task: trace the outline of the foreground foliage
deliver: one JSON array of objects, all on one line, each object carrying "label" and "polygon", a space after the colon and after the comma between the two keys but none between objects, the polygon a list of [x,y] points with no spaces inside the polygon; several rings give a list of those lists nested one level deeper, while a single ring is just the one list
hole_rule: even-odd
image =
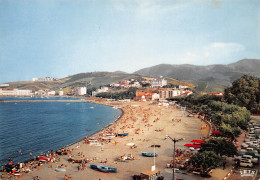
[{"label": "foreground foliage", "polygon": [[220,165],[221,165],[223,160],[221,156],[216,154],[214,151],[202,151],[204,152],[197,153],[193,156],[190,159],[190,161],[194,167],[203,169],[202,170],[202,174],[204,175],[208,174],[210,170],[216,168]]},{"label": "foreground foliage", "polygon": [[127,91],[117,92],[112,93],[110,92],[105,92],[97,94],[96,97],[98,97],[112,99],[120,100],[125,99],[133,99],[136,95],[136,89],[138,88],[131,88],[133,87],[129,88]]},{"label": "foreground foliage", "polygon": [[225,155],[226,156],[230,157],[234,157],[234,155],[237,155],[237,149],[233,143],[234,142],[229,141],[225,138],[221,137],[217,137],[219,138],[211,139],[207,142],[203,144],[200,150],[200,152],[207,151],[213,151],[217,154],[221,156]]},{"label": "foreground foliage", "polygon": [[260,111],[259,105],[260,95],[260,79],[256,77],[245,75],[233,82],[231,87],[225,89],[224,97],[226,101],[226,102],[234,104],[245,107],[253,113],[259,113]]}]

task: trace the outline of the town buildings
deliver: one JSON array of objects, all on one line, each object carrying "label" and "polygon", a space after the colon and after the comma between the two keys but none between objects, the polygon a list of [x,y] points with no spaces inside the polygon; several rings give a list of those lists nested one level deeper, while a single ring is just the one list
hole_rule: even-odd
[{"label": "town buildings", "polygon": [[0,96],[31,96],[33,95],[32,90],[21,90],[17,89],[9,90],[4,90],[0,88]]},{"label": "town buildings", "polygon": [[46,77],[42,78],[33,78],[32,81],[45,82],[51,81],[55,81],[58,79],[51,77]]},{"label": "town buildings", "polygon": [[64,92],[63,91],[59,91],[59,96],[63,96],[64,94]]},{"label": "town buildings", "polygon": [[55,96],[55,91],[48,91],[47,94],[49,96]]},{"label": "town buildings", "polygon": [[95,90],[97,91],[92,91],[92,96],[95,96],[99,93],[108,92],[109,90],[109,88],[105,86],[100,87],[102,88]]},{"label": "town buildings", "polygon": [[0,84],[0,88],[9,87],[9,84]]},{"label": "town buildings", "polygon": [[139,101],[150,101],[159,100],[159,96],[160,98],[159,94],[155,93],[151,93],[137,92],[136,94],[136,98],[135,96],[134,100]]},{"label": "town buildings", "polygon": [[87,93],[87,88],[85,87],[77,87],[76,90],[76,94],[80,96],[86,95]]},{"label": "town buildings", "polygon": [[[174,97],[185,95],[187,96],[193,93],[192,92],[190,89],[186,88],[188,86],[179,86],[179,88],[168,88],[160,89],[159,91],[160,99],[165,99],[169,98]],[[186,89],[181,89],[184,87]]]},{"label": "town buildings", "polygon": [[167,80],[166,80],[162,78],[157,78],[159,79],[155,79],[151,80],[151,87],[154,88],[160,88],[167,85]]}]

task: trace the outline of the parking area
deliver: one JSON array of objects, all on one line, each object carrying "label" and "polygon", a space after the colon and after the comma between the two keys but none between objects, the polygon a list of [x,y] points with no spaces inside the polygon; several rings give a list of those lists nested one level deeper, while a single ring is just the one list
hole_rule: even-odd
[{"label": "parking area", "polygon": [[238,156],[235,157],[234,162],[234,168],[233,173],[230,179],[234,180],[237,179],[245,179],[256,180],[260,179],[259,171],[260,155],[260,138],[259,140],[260,134],[260,116],[254,116],[250,117],[252,118],[250,122],[249,121],[248,133],[245,134],[244,141],[243,141],[239,150]]}]

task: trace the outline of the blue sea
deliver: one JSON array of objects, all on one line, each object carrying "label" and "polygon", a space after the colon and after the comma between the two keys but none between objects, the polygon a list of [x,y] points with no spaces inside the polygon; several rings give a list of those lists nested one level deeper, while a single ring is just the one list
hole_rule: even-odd
[{"label": "blue sea", "polygon": [[[106,126],[115,121],[122,113],[120,109],[115,109],[109,106],[82,102],[44,102],[14,102],[10,103],[0,103],[0,165],[7,164],[9,156],[13,158],[14,163],[25,161],[33,158],[38,155],[52,150],[56,150],[79,141],[88,136],[102,129]],[[0,99],[11,100],[45,100],[42,98],[32,98],[0,97]],[[68,98],[51,97],[46,100],[63,100]],[[30,156],[30,152],[32,152],[32,156]]]}]

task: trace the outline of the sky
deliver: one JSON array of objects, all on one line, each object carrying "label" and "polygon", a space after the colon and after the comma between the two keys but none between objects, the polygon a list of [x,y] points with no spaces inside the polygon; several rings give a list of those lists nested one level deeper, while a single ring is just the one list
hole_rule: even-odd
[{"label": "sky", "polygon": [[133,0],[0,0],[0,83],[30,80],[34,77],[44,77],[48,76],[61,78],[78,73],[100,71],[121,71],[132,73],[140,69],[160,64],[192,64],[196,65],[227,64],[236,62],[242,59],[260,59],[260,0],[254,0]]}]

